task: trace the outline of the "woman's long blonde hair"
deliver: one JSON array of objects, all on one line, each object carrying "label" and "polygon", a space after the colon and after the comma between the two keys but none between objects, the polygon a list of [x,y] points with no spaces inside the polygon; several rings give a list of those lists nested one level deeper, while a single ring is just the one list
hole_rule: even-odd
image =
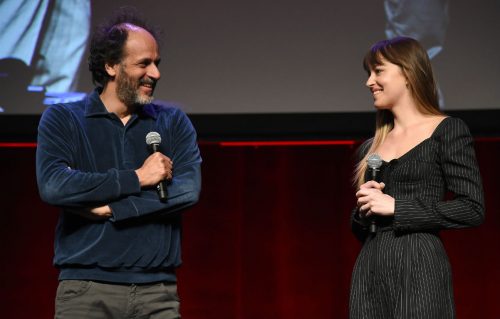
[{"label": "woman's long blonde hair", "polygon": [[[399,37],[388,40],[385,40],[375,43],[364,57],[363,66],[368,75],[377,66],[382,65],[382,59],[399,66],[408,83],[407,86],[410,91],[419,111],[424,114],[440,115],[439,104],[436,82],[434,77],[430,60],[425,50],[416,39],[405,37]],[[376,119],[376,126],[375,133],[370,146],[357,165],[355,170],[354,181],[358,187],[365,182],[365,173],[367,168],[366,159],[372,153],[382,144],[388,134],[394,126],[394,118],[392,114],[389,110],[377,110]]]}]

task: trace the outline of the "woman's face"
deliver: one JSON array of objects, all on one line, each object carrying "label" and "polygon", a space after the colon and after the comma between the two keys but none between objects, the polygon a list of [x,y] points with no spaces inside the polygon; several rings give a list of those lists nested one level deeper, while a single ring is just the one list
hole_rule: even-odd
[{"label": "woman's face", "polygon": [[376,66],[370,70],[370,74],[366,83],[366,85],[370,90],[373,96],[374,102],[374,106],[378,109],[391,109],[405,98],[407,98],[410,92],[407,87],[407,81],[401,69],[398,65],[391,63],[382,58],[381,60],[381,64]]}]

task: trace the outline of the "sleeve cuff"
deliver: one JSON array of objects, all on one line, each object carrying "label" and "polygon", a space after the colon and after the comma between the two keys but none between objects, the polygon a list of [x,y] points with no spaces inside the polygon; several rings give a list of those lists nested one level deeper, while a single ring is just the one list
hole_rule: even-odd
[{"label": "sleeve cuff", "polygon": [[405,214],[401,214],[402,209],[404,211],[405,204],[406,204],[404,200],[400,200],[396,199],[395,202],[394,214],[393,219],[394,217],[393,222],[394,229],[399,230],[407,230],[409,227],[406,225],[408,224],[405,219]]},{"label": "sleeve cuff", "polygon": [[131,201],[127,199],[122,199],[124,200],[114,202],[108,205],[111,209],[112,213],[112,217],[110,219],[111,222],[114,222],[127,219],[129,218],[138,217],[139,215],[138,209],[135,206]]},{"label": "sleeve cuff", "polygon": [[[433,218],[432,214],[426,213],[426,209],[415,199],[411,200],[395,200],[395,208],[393,224],[395,230],[402,231],[413,231],[417,230],[426,231],[432,230],[436,222]],[[427,208],[428,211],[433,208]]]},{"label": "sleeve cuff", "polygon": [[359,209],[358,208],[354,208],[352,211],[351,215],[352,217],[352,222],[357,224],[364,228],[365,228],[368,226],[368,222],[366,218],[362,218],[359,213]]},{"label": "sleeve cuff", "polygon": [[120,196],[126,196],[140,193],[141,190],[139,181],[137,175],[134,170],[127,170],[123,171],[119,171],[118,176],[118,181],[120,189]]}]

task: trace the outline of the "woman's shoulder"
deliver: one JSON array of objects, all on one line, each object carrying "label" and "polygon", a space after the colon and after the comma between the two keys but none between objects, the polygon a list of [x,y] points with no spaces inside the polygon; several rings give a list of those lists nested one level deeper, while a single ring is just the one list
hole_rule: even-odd
[{"label": "woman's shoulder", "polygon": [[444,135],[454,135],[466,133],[466,134],[470,134],[467,124],[461,119],[457,117],[445,116],[437,126],[434,131],[433,136],[438,137]]}]

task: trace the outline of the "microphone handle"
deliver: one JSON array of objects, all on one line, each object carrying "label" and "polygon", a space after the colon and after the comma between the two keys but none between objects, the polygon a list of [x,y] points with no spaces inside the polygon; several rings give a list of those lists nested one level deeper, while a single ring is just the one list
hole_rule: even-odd
[{"label": "microphone handle", "polygon": [[152,143],[151,145],[153,153],[161,151],[159,149],[159,144],[157,143]]},{"label": "microphone handle", "polygon": [[369,230],[370,234],[376,234],[377,230],[377,226],[375,220],[375,216],[372,216],[370,225],[369,226]]},{"label": "microphone handle", "polygon": [[160,199],[160,201],[165,202],[167,199],[168,194],[167,193],[167,188],[165,180],[161,180],[157,186],[158,195]]},{"label": "microphone handle", "polygon": [[[372,215],[370,219],[371,221],[369,227],[369,233],[374,235],[377,231],[376,216],[374,215]],[[372,170],[372,180],[377,181],[377,174],[378,170],[375,168],[370,169]]]},{"label": "microphone handle", "polygon": [[[168,194],[167,193],[167,185],[165,180],[163,180],[159,182],[157,186],[157,190],[160,201],[165,202],[167,199]],[[153,152],[159,152],[159,145],[160,144],[156,143],[151,144],[151,145]]]}]

